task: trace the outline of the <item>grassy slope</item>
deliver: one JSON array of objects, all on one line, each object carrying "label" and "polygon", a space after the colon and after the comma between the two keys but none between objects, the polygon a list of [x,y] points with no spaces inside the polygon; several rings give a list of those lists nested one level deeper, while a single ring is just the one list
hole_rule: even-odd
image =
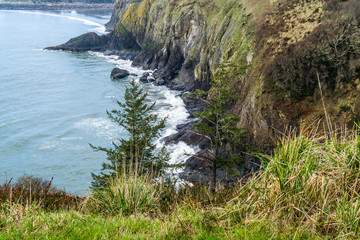
[{"label": "grassy slope", "polygon": [[[92,196],[75,208],[81,210],[61,210],[41,209],[39,203],[30,205],[26,201],[22,206],[10,197],[0,202],[0,239],[112,239],[116,238],[131,239],[331,239],[357,239],[360,226],[360,139],[358,131],[335,130],[326,135],[306,129],[299,135],[291,134],[283,137],[273,155],[263,157],[264,167],[257,175],[251,177],[245,182],[236,184],[233,188],[222,188],[213,196],[206,187],[187,188],[179,193],[168,192],[167,188],[155,188],[143,178],[135,184],[131,177],[127,183],[125,179],[112,190],[106,190],[107,196],[105,202],[102,194]],[[141,200],[147,207],[133,206],[135,199],[143,199],[143,192],[159,194],[155,203]],[[132,209],[116,206],[120,199],[131,205]]]},{"label": "grassy slope", "polygon": [[209,219],[208,215],[194,209],[189,209],[185,207],[165,218],[149,217],[142,215],[128,217],[114,216],[112,217],[93,214],[86,214],[75,211],[63,211],[51,212],[40,210],[35,206],[25,209],[16,209],[12,208],[16,213],[8,214],[1,213],[1,225],[0,238],[3,239],[271,239],[287,239],[291,238],[296,239],[314,239],[319,238],[316,234],[309,232],[305,229],[284,229],[279,233],[277,226],[267,221],[257,221],[246,224],[235,224],[229,227],[224,224],[215,222],[214,219]]}]

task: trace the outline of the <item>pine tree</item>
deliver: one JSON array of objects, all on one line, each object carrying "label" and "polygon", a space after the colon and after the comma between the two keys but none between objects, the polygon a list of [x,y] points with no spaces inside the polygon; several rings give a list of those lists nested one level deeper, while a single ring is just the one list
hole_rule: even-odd
[{"label": "pine tree", "polygon": [[[210,146],[206,154],[195,156],[205,161],[211,172],[210,183],[211,190],[215,192],[217,177],[217,170],[221,168],[226,170],[230,170],[234,168],[236,164],[242,160],[241,156],[233,153],[233,149],[243,145],[242,140],[247,136],[247,132],[245,129],[236,127],[239,120],[238,117],[228,112],[229,103],[238,98],[234,93],[233,89],[230,84],[230,79],[227,68],[232,67],[226,63],[219,66],[210,83],[211,87],[209,91],[196,90],[191,96],[202,101],[205,106],[204,112],[195,112],[193,116],[200,118],[200,122],[194,125],[197,131],[196,133],[208,139],[210,143]],[[245,72],[246,66],[245,66],[237,70],[241,73]]]},{"label": "pine tree", "polygon": [[113,148],[97,147],[90,145],[94,150],[106,152],[108,162],[102,164],[102,172],[98,175],[92,173],[93,180],[91,188],[100,188],[106,185],[110,177],[117,175],[133,173],[141,175],[146,173],[150,173],[154,176],[159,176],[167,166],[168,155],[164,148],[160,151],[154,154],[155,147],[154,140],[159,137],[160,130],[164,129],[166,118],[159,119],[157,115],[152,113],[155,103],[150,105],[146,104],[147,93],[143,93],[143,89],[132,80],[130,88],[126,88],[124,100],[125,98],[125,103],[117,102],[121,110],[113,110],[107,113],[109,118],[121,126],[130,136],[126,139],[119,139],[119,143],[112,142]]}]

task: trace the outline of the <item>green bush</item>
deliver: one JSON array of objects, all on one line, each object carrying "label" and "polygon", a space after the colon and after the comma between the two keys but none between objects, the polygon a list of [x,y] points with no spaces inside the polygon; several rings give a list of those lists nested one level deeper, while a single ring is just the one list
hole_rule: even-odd
[{"label": "green bush", "polygon": [[106,187],[93,190],[92,194],[88,199],[85,204],[92,210],[103,213],[113,215],[117,214],[130,215],[140,213],[146,213],[155,212],[159,207],[161,192],[157,187],[152,177],[147,174],[143,175],[129,174],[131,175],[119,175],[113,178],[110,178],[109,183]]}]

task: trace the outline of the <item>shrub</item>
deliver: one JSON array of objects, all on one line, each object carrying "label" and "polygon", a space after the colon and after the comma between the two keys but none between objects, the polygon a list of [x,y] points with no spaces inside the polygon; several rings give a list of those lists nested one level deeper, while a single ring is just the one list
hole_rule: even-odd
[{"label": "shrub", "polygon": [[40,178],[32,176],[23,176],[14,184],[11,183],[12,179],[8,182],[0,185],[0,202],[3,203],[7,202],[11,204],[14,203],[22,205],[30,205],[35,203],[42,207],[46,209],[65,209],[76,208],[82,200],[82,197],[73,196],[69,194],[64,191],[51,186],[52,184],[52,180],[50,181],[44,180]]},{"label": "shrub", "polygon": [[85,207],[93,211],[112,215],[119,214],[130,215],[140,213],[146,213],[155,212],[159,206],[161,192],[156,186],[156,184],[151,176],[147,174],[140,176],[136,174],[131,174],[127,175],[119,175],[110,178],[107,186],[103,188],[94,189],[91,196],[86,200]]}]

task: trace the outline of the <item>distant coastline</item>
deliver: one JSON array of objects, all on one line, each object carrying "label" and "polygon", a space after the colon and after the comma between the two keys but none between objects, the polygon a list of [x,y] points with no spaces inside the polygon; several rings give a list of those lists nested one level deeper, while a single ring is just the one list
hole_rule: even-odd
[{"label": "distant coastline", "polygon": [[12,3],[0,2],[0,10],[77,10],[84,9],[82,10],[91,9],[112,9],[114,4],[110,3],[39,3],[21,2],[17,3],[13,2]]}]

